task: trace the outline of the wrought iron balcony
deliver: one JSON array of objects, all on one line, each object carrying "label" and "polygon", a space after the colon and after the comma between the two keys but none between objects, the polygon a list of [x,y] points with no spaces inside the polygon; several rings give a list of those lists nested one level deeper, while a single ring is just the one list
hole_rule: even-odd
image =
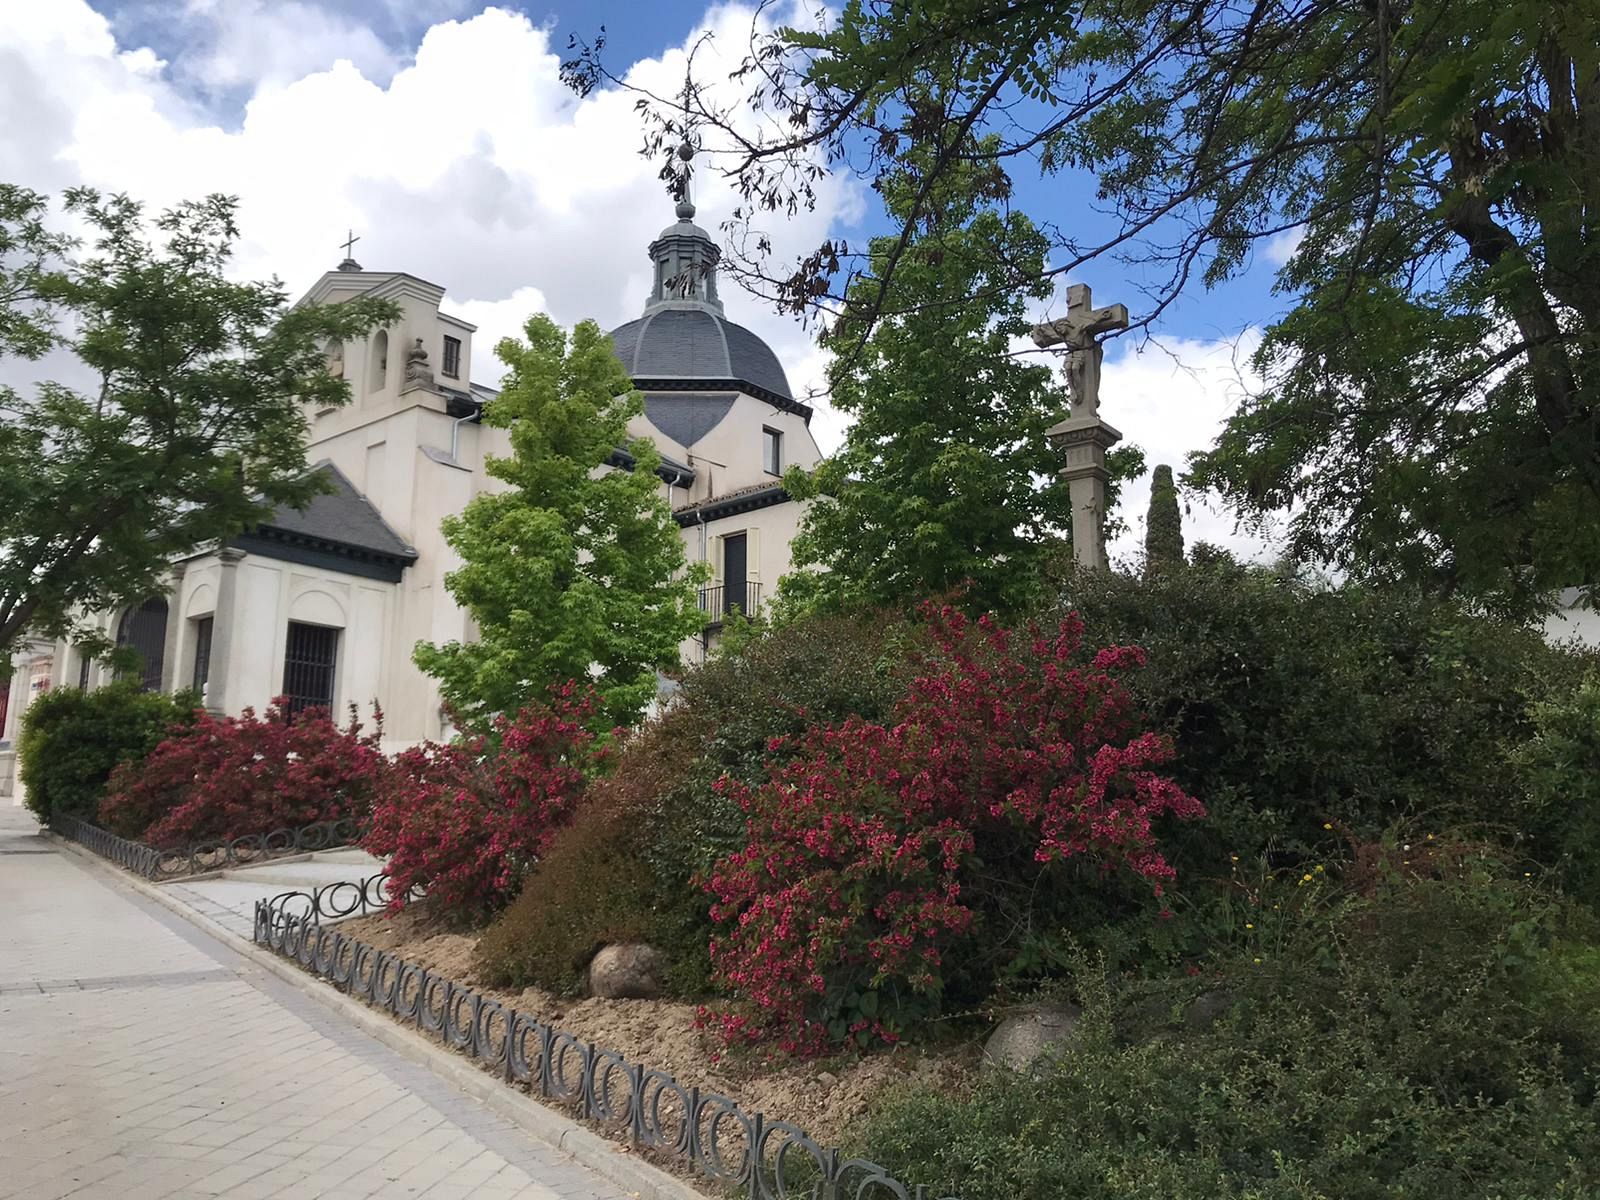
[{"label": "wrought iron balcony", "polygon": [[751,618],[759,614],[761,602],[761,583],[756,581],[737,581],[732,583],[712,585],[699,589],[699,607],[701,612],[707,616],[707,628],[720,627],[731,613],[739,612]]}]

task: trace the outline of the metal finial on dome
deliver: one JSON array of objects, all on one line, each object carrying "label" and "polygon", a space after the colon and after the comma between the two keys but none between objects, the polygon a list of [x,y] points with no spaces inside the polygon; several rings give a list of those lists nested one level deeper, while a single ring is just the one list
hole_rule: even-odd
[{"label": "metal finial on dome", "polygon": [[696,212],[691,193],[692,169],[690,165],[696,151],[692,142],[686,138],[677,149],[676,155],[684,163],[683,186],[682,198],[676,202],[675,211],[678,218],[685,221],[692,220]]}]

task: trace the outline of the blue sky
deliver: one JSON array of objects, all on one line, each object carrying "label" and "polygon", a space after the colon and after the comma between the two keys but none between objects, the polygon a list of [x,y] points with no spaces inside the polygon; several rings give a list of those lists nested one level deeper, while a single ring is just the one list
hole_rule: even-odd
[{"label": "blue sky", "polygon": [[[574,3],[502,4],[550,30],[552,48],[565,54],[570,36],[589,42],[603,32],[607,42],[606,61],[616,69],[682,44],[705,15],[707,4],[690,0],[588,0]],[[1209,292],[1197,283],[1163,317],[1156,331],[1171,337],[1210,340],[1234,335],[1246,324],[1265,324],[1283,305],[1271,292],[1274,263],[1263,263],[1223,287]],[[484,5],[453,0],[394,0],[393,4],[366,0],[323,0],[315,6],[365,26],[401,61],[409,57],[428,28],[440,20],[471,15]],[[1016,205],[1040,221],[1051,221],[1085,237],[1104,236],[1115,226],[1096,209],[1091,179],[1061,175],[1043,180],[1022,163],[1015,172]],[[121,41],[148,45],[169,62],[182,62],[195,25],[175,17],[172,0],[91,0],[94,8],[108,18]],[[1137,311],[1144,281],[1138,271],[1107,258],[1091,271],[1099,303],[1122,299]],[[217,88],[194,85],[188,91],[223,123],[236,122],[247,94],[245,87]],[[835,230],[857,236],[881,227],[870,207],[861,221],[840,222]]]},{"label": "blue sky", "polygon": [[[346,227],[362,235],[356,254],[369,268],[406,270],[445,285],[451,310],[480,326],[480,346],[514,330],[535,309],[568,323],[589,315],[610,326],[636,315],[648,285],[645,246],[672,215],[652,164],[638,158],[642,130],[625,93],[576,98],[555,76],[571,34],[590,40],[605,26],[610,69],[654,90],[673,91],[684,70],[684,48],[709,27],[723,63],[700,52],[707,73],[724,75],[739,58],[751,17],[749,0],[715,5],[669,0],[644,5],[615,0],[496,7],[454,0],[54,0],[17,9],[0,44],[0,100],[12,118],[0,130],[0,178],[52,192],[79,182],[132,193],[156,207],[211,190],[241,196],[240,272],[278,275],[297,292],[335,264]],[[1242,391],[1255,385],[1247,360],[1261,328],[1283,305],[1270,292],[1274,264],[1263,262],[1217,293],[1196,289],[1154,327],[1154,340],[1124,339],[1107,350],[1104,415],[1155,462],[1178,463],[1209,444]],[[871,192],[848,178],[826,182],[817,211],[765,223],[780,262],[795,259],[828,235],[857,241],[882,225]],[[809,331],[729,286],[729,313],[772,343],[799,391],[820,386],[825,362]],[[1015,203],[1033,217],[1091,237],[1108,226],[1094,209],[1090,179],[1044,178],[1017,170]],[[1138,272],[1108,259],[1073,278],[1093,286],[1097,303],[1143,304]],[[1190,533],[1250,551],[1259,546],[1203,497],[1191,497]],[[702,176],[695,187],[703,224],[714,229],[736,202],[726,182]],[[837,444],[845,424],[819,394],[814,428],[824,451]],[[1131,532],[1113,548],[1134,549],[1144,508],[1144,490],[1135,485],[1122,512]],[[479,354],[472,373],[493,383],[497,364]]]}]

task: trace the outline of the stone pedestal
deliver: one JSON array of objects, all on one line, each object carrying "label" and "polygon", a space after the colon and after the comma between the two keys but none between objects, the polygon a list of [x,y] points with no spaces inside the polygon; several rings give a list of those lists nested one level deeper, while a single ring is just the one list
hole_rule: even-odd
[{"label": "stone pedestal", "polygon": [[1072,510],[1072,539],[1074,559],[1081,566],[1100,570],[1107,566],[1103,532],[1106,509],[1106,487],[1109,477],[1105,465],[1106,452],[1121,440],[1120,432],[1096,416],[1074,416],[1061,422],[1046,432],[1052,444],[1061,452],[1065,465],[1059,474],[1068,483]]}]

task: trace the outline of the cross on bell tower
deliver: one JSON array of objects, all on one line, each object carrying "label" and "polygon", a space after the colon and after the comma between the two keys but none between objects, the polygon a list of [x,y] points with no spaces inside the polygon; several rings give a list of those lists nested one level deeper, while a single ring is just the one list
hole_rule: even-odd
[{"label": "cross on bell tower", "polygon": [[347,230],[347,239],[341,244],[345,251],[345,256],[338,266],[338,271],[353,272],[361,271],[362,267],[352,256],[353,245],[361,239],[353,234],[353,230]]},{"label": "cross on bell tower", "polygon": [[1128,311],[1121,303],[1094,309],[1090,287],[1079,284],[1067,288],[1068,314],[1064,318],[1034,327],[1033,339],[1041,349],[1064,345],[1068,352],[1067,371],[1071,400],[1071,415],[1048,431],[1046,437],[1063,450],[1066,465],[1059,474],[1068,482],[1072,509],[1072,538],[1074,558],[1082,567],[1105,567],[1104,525],[1107,473],[1105,466],[1105,452],[1121,440],[1121,433],[1099,417],[1099,392],[1103,351],[1099,334],[1129,328]]}]

